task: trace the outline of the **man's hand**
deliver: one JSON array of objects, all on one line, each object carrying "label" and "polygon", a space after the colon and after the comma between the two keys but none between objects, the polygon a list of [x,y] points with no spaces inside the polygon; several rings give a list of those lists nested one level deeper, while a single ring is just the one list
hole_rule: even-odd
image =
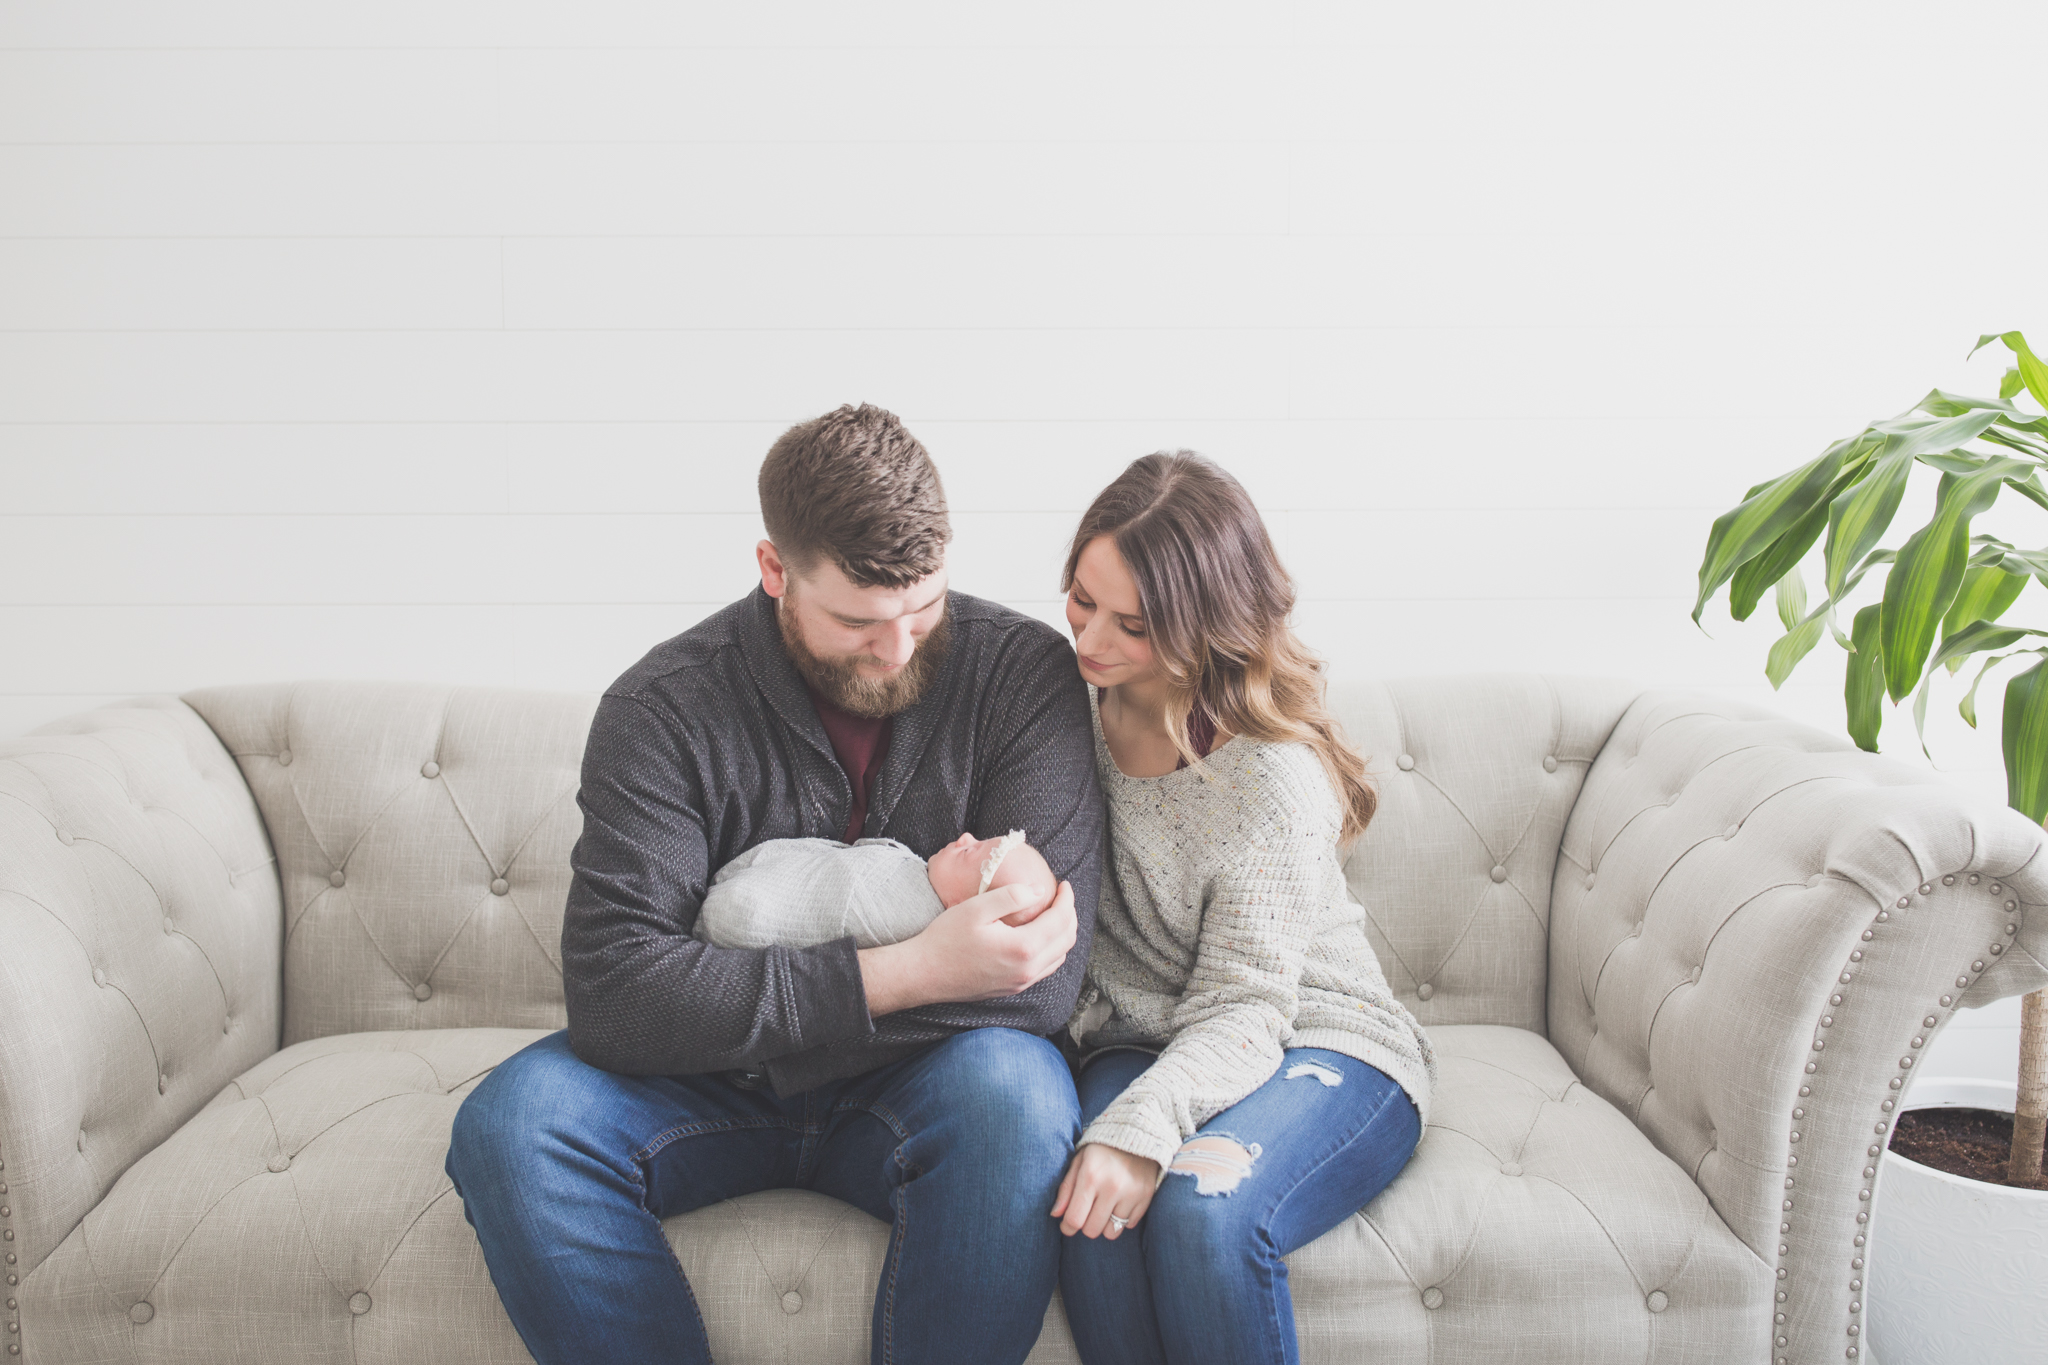
[{"label": "man's hand", "polygon": [[[1137,1224],[1149,1206],[1158,1182],[1160,1169],[1156,1161],[1098,1143],[1085,1143],[1077,1150],[1062,1181],[1051,1216],[1061,1219],[1061,1233],[1070,1236],[1078,1232],[1092,1239],[1102,1235],[1115,1241],[1123,1229]],[[1122,1228],[1108,1221],[1114,1212],[1122,1220]]]},{"label": "man's hand", "polygon": [[917,935],[900,943],[860,951],[859,956],[870,1017],[876,1017],[925,1004],[990,1000],[1016,995],[1060,968],[1076,940],[1077,922],[1071,885],[1063,881],[1049,903],[1022,886],[998,888],[961,902],[948,909]]}]

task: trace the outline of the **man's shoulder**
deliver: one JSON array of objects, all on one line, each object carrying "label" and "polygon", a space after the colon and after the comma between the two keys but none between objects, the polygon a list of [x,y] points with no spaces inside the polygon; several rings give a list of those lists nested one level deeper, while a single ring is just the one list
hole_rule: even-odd
[{"label": "man's shoulder", "polygon": [[751,596],[728,605],[683,632],[656,645],[605,690],[606,698],[625,698],[662,709],[680,706],[687,710],[689,701],[707,695],[729,696],[734,682],[744,674],[743,641],[757,609]]},{"label": "man's shoulder", "polygon": [[1008,606],[953,590],[949,595],[949,609],[956,650],[993,654],[1009,653],[1032,659],[1068,650],[1065,636],[1046,623]]}]

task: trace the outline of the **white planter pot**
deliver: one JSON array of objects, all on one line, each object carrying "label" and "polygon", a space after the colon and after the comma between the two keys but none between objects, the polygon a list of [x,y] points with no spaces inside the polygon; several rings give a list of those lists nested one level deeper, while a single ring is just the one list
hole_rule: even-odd
[{"label": "white planter pot", "polygon": [[[1882,1163],[1875,1195],[1869,1242],[1867,1312],[1870,1365],[2037,1365],[2048,1356],[2048,1192],[2010,1189],[1943,1173],[1891,1152]],[[2016,1087],[2012,1082],[1931,1078],[1917,1080],[1906,1100],[1905,1108],[1966,1107],[2012,1112]]]}]

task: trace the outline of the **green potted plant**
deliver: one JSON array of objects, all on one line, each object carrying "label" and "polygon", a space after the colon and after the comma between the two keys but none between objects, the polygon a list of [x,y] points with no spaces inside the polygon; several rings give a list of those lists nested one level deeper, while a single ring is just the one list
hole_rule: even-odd
[{"label": "green potted plant", "polygon": [[[1724,584],[1732,617],[1744,621],[1770,590],[1786,632],[1769,650],[1765,672],[1776,688],[1826,635],[1848,654],[1844,688],[1848,732],[1859,747],[1876,753],[1884,703],[1911,702],[1922,739],[1931,687],[1983,656],[1958,708],[1965,723],[1976,726],[1978,690],[1994,667],[2027,654],[2039,657],[2003,684],[2001,741],[2009,804],[2038,823],[2048,816],[2048,630],[2004,620],[2031,577],[2048,584],[2048,548],[2027,550],[1971,528],[2006,489],[2048,512],[2048,418],[2015,405],[2023,393],[2048,410],[2048,368],[2017,331],[1982,336],[1970,353],[2000,341],[2014,356],[1994,401],[1933,390],[1912,409],[1829,446],[1818,458],[1758,486],[1713,524],[1700,570],[1694,622]],[[2009,1108],[2013,1120],[2003,1170],[1949,1171],[1901,1157],[1912,1113],[1902,1113],[1884,1171],[1870,1254],[1873,1348],[1906,1359],[2021,1360],[2048,1329],[2038,1285],[2048,1276],[2048,1192],[2041,1192],[2044,1132],[2048,1127],[2048,993],[2036,992],[2023,999],[2020,1075],[2008,1098],[1998,1083],[1922,1080],[1907,1101],[1907,1111]],[[1938,474],[1933,516],[1895,549],[1880,546],[1916,469]],[[1819,549],[1820,602],[1810,607],[1802,565]],[[1863,585],[1881,569],[1882,589]],[[1876,599],[1849,609],[1858,594]]]}]

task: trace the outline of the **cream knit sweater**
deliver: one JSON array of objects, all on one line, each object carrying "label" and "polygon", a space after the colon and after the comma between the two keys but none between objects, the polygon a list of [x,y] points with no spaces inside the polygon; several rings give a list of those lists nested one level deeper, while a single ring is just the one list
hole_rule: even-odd
[{"label": "cream knit sweater", "polygon": [[1169,1165],[1178,1148],[1200,1125],[1250,1094],[1275,1073],[1285,1047],[1321,1047],[1362,1060],[1396,1080],[1425,1117],[1436,1064],[1426,1034],[1393,995],[1363,931],[1364,911],[1349,896],[1336,846],[1343,813],[1319,760],[1307,745],[1232,738],[1196,766],[1148,780],[1128,777],[1116,767],[1102,735],[1099,708],[1092,706],[1098,767],[1111,818],[1112,846],[1086,979],[1069,1031],[1084,1051],[1130,1044],[1163,1049],[1155,1062],[1086,1129],[1082,1142],[1098,1142]]}]

